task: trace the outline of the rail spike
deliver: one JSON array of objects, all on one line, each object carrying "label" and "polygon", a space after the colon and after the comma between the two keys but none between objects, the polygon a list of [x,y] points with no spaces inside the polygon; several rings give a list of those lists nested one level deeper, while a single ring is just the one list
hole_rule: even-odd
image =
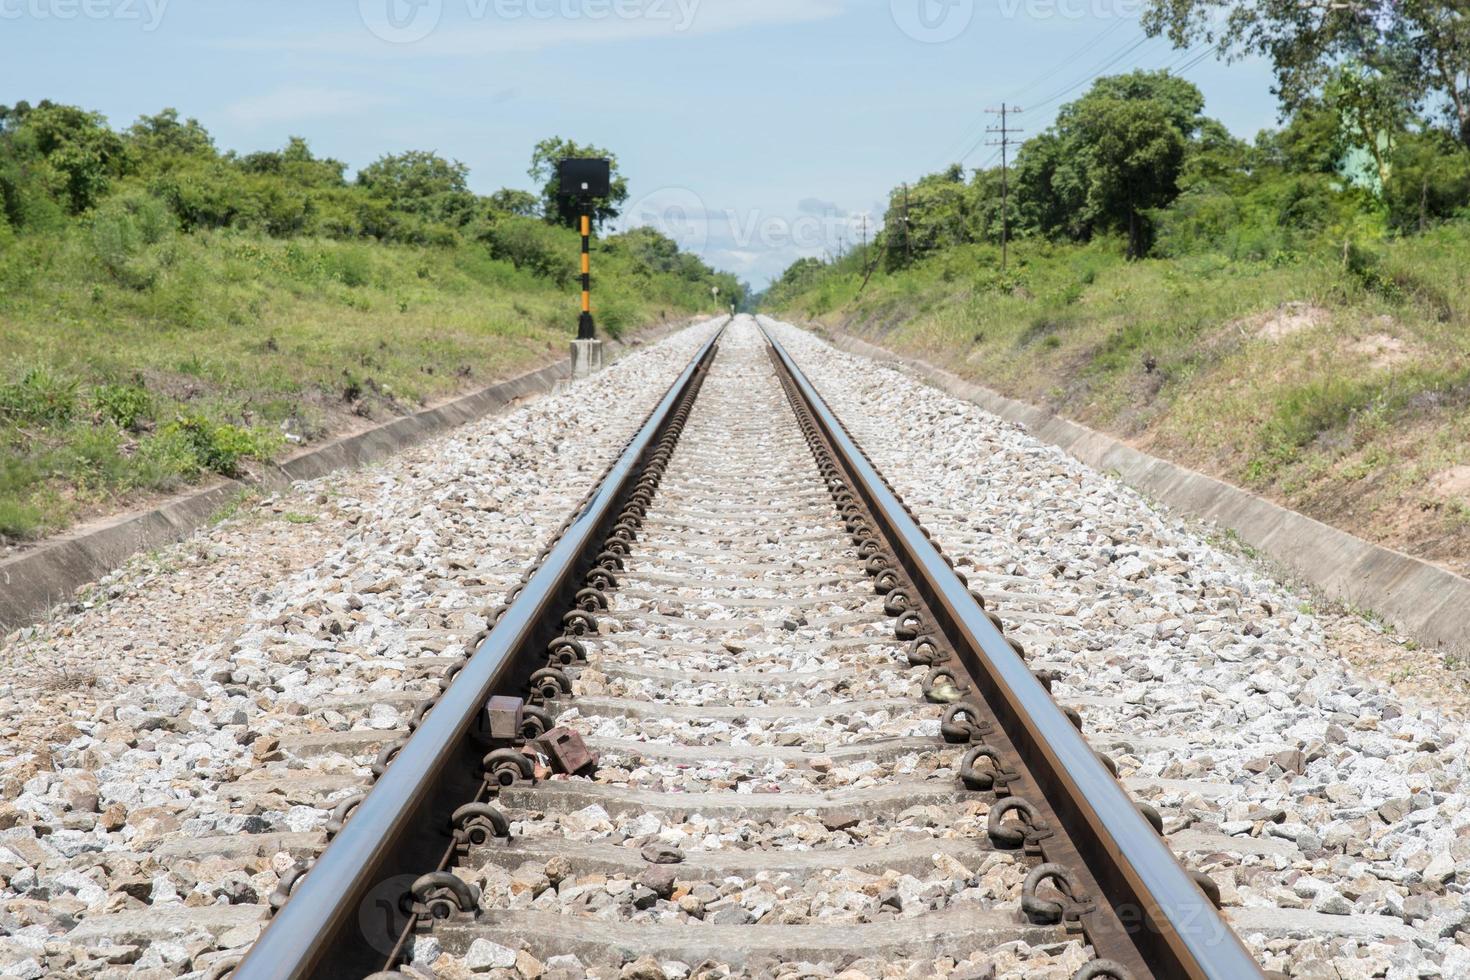
[{"label": "rail spike", "polygon": [[413,912],[418,916],[432,920],[441,920],[451,918],[457,913],[477,912],[480,893],[480,889],[448,871],[436,871],[421,876],[411,885],[410,893],[413,899]]},{"label": "rail spike", "polygon": [[452,814],[451,821],[456,842],[462,850],[472,846],[482,846],[491,839],[510,837],[509,821],[502,811],[492,805],[484,803],[471,803],[460,807]]},{"label": "rail spike", "polygon": [[566,697],[572,693],[572,681],[566,673],[556,667],[545,667],[534,672],[528,682],[528,688],[532,699],[538,699],[544,702]]},{"label": "rail spike", "polygon": [[1133,973],[1121,964],[1109,959],[1095,959],[1083,965],[1073,976],[1073,980],[1135,980]]},{"label": "rail spike", "polygon": [[[1071,870],[1059,863],[1044,863],[1033,868],[1023,882],[1021,904],[1022,909],[1034,924],[1057,924],[1064,920],[1075,921],[1082,915],[1096,907],[1095,903],[1083,895],[1080,885]],[[1061,900],[1047,899],[1040,894],[1041,886],[1050,881],[1061,896]]]},{"label": "rail spike", "polygon": [[[993,845],[1001,849],[1016,849],[1025,846],[1029,848],[1052,834],[1036,806],[1022,797],[1012,796],[1002,800],[990,809],[987,821],[987,833]],[[1004,819],[1011,811],[1017,814],[1017,822],[1009,822]]]},{"label": "rail spike", "polygon": [[482,760],[482,770],[487,783],[494,789],[507,788],[514,785],[519,781],[531,781],[534,777],[534,765],[531,759],[522,753],[513,749],[501,748],[487,753]]}]

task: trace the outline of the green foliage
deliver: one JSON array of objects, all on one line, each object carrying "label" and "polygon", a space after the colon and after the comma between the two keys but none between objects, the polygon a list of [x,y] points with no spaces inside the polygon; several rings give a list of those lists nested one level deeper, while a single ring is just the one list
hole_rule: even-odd
[{"label": "green foliage", "polygon": [[164,160],[181,156],[212,156],[215,152],[215,145],[212,137],[196,119],[191,118],[181,124],[177,110],[167,107],[156,115],[140,117],[127,131],[127,139],[142,160]]},{"label": "green foliage", "polygon": [[1190,137],[1202,126],[1203,97],[1193,85],[1166,72],[1139,72],[1099,79],[1084,97],[1061,108],[1055,126],[1057,159],[1052,184],[1077,216],[1071,219],[1089,230],[1123,231],[1128,235],[1129,255],[1136,258],[1146,254],[1153,234],[1144,212],[1168,205],[1176,195]]},{"label": "green foliage", "polygon": [[799,294],[808,289],[822,277],[825,267],[821,260],[813,257],[807,257],[794,261],[771,286],[765,296],[765,302],[773,307],[780,308]]},{"label": "green foliage", "polygon": [[539,198],[530,192],[518,189],[503,188],[491,194],[487,200],[489,207],[494,211],[522,217],[534,217],[540,214],[541,203]]},{"label": "green foliage", "polygon": [[984,242],[999,243],[1006,224],[1011,238],[1033,235],[1084,242],[1096,234],[1125,232],[1134,258],[1146,253],[1152,241],[1151,212],[1171,203],[1186,176],[1197,182],[1238,172],[1246,149],[1218,124],[1202,117],[1203,97],[1195,86],[1166,72],[1138,72],[1099,79],[1081,99],[1061,107],[1056,125],[1021,145],[1009,185],[1009,215],[1001,213],[1002,177],[997,168],[976,173],[968,183],[959,165],[891,191],[880,242],[884,269],[891,272],[962,245]]},{"label": "green foliage", "polygon": [[74,417],[78,408],[78,385],[75,380],[58,375],[44,367],[33,367],[18,382],[0,385],[0,421],[16,426],[49,425],[66,423]]},{"label": "green foliage", "polygon": [[153,410],[153,399],[146,389],[140,384],[102,384],[91,391],[91,400],[97,415],[124,430],[137,431],[145,421],[151,417]]},{"label": "green foliage", "polygon": [[1260,453],[1248,465],[1246,478],[1258,483],[1273,479],[1282,467],[1298,460],[1302,451],[1313,443],[1354,428],[1363,429],[1391,424],[1412,413],[1453,398],[1463,403],[1470,395],[1470,369],[1447,370],[1417,366],[1385,376],[1363,377],[1333,376],[1306,381],[1277,397],[1272,414],[1259,432]]},{"label": "green foliage", "polygon": [[[1216,43],[1221,56],[1261,55],[1271,59],[1277,79],[1276,89],[1286,111],[1295,112],[1328,92],[1345,98],[1351,114],[1366,109],[1352,124],[1366,123],[1391,103],[1391,114],[1413,110],[1440,116],[1445,133],[1470,147],[1470,22],[1462,5],[1435,0],[1370,0],[1349,4],[1328,4],[1309,9],[1298,4],[1249,0],[1149,0],[1143,20],[1146,32],[1167,35],[1181,48],[1206,40]],[[1344,65],[1352,67],[1348,87],[1357,91],[1342,91]]]},{"label": "green foliage", "polygon": [[30,535],[42,524],[42,515],[38,507],[6,496],[6,473],[0,472],[0,539],[20,539]]},{"label": "green foliage", "polygon": [[540,221],[508,216],[496,220],[481,231],[480,236],[494,258],[508,262],[537,276],[568,283],[574,272],[576,258],[569,248],[570,242]]},{"label": "green foliage", "polygon": [[174,231],[174,217],[161,200],[145,194],[134,193],[113,197],[92,214],[88,222],[92,252],[100,266],[116,281],[132,289],[147,290],[156,283],[162,267],[169,260],[166,248],[156,247],[166,242]]},{"label": "green foliage", "polygon": [[1397,140],[1391,160],[1392,178],[1385,187],[1384,199],[1390,228],[1405,232],[1423,232],[1433,224],[1470,214],[1470,151],[1442,132],[1433,131],[1420,134],[1403,134]]},{"label": "green foliage", "polygon": [[1308,254],[1330,248],[1329,242],[1347,237],[1374,237],[1382,232],[1377,210],[1362,194],[1348,191],[1324,175],[1263,172],[1256,179],[1242,185],[1202,183],[1183,192],[1170,207],[1149,213],[1156,228],[1155,253],[1169,258],[1217,252],[1232,259],[1278,263],[1294,261]]},{"label": "green foliage", "polygon": [[[205,127],[169,108],[114,133],[98,115],[67,106],[22,104],[0,108],[0,347],[8,355],[0,379],[0,534],[7,538],[42,534],[136,492],[169,489],[207,473],[236,473],[248,458],[268,458],[282,448],[281,426],[309,440],[326,436],[352,412],[378,418],[524,368],[559,347],[576,323],[577,234],[540,220],[537,195],[509,189],[485,198],[471,193],[464,165],[423,151],[384,156],[349,182],[344,163],[316,156],[303,138],[293,136],[282,148],[240,155],[219,152]],[[719,287],[723,301],[743,299],[743,286],[646,228],[594,242],[594,308],[601,329],[614,336],[660,317],[712,309],[711,287]]]},{"label": "green foliage", "polygon": [[320,270],[324,276],[337,281],[350,288],[356,288],[368,285],[373,280],[373,270],[371,261],[367,252],[360,248],[346,247],[332,250],[320,256]]},{"label": "green foliage", "polygon": [[279,437],[228,423],[216,422],[202,415],[182,415],[162,428],[159,437],[166,451],[184,447],[192,461],[184,475],[191,476],[200,471],[208,471],[227,476],[238,475],[240,462],[246,458],[268,459],[280,445]]},{"label": "green foliage", "polygon": [[965,181],[962,169],[955,165],[940,173],[925,176],[912,186],[906,185],[891,192],[885,219],[885,267],[891,270],[901,268],[929,254],[954,245],[974,240],[972,223],[973,197]]},{"label": "green foliage", "polygon": [[79,214],[94,206],[109,189],[113,180],[127,172],[128,160],[123,140],[109,128],[101,115],[70,106],[43,101],[33,109],[22,105],[6,114],[5,134],[15,155],[34,167],[34,179],[72,214]]},{"label": "green foliage", "polygon": [[408,213],[429,221],[456,227],[463,226],[474,218],[479,208],[478,198],[468,190],[468,168],[460,162],[447,160],[429,152],[412,151],[402,154],[385,156],[362,170],[358,176],[358,183],[372,195],[385,201],[390,208]]}]

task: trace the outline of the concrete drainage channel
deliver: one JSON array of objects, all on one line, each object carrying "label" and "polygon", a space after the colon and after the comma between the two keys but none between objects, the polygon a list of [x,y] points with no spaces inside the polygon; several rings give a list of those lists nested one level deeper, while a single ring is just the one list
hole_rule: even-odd
[{"label": "concrete drainage channel", "polygon": [[504,605],[485,612],[489,625],[414,713],[410,738],[382,746],[371,791],[342,802],[328,827],[334,839],[313,864],[283,878],[271,923],[242,964],[219,963],[214,972],[238,977],[436,975],[519,969],[521,975],[717,976],[828,973],[977,977],[994,973],[1085,978],[1261,976],[1259,968],[1164,839],[1158,814],[1135,803],[1082,736],[1084,717],[1048,696],[1049,675],[1038,671],[905,508],[780,346],[743,319],[704,346]]}]

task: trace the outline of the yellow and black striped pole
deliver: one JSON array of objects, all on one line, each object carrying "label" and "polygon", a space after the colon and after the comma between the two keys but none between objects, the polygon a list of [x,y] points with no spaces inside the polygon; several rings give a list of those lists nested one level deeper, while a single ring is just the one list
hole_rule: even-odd
[{"label": "yellow and black striped pole", "polygon": [[590,253],[591,219],[589,215],[584,213],[581,217],[581,312],[579,323],[578,340],[595,340],[595,325],[591,311],[590,292]]}]

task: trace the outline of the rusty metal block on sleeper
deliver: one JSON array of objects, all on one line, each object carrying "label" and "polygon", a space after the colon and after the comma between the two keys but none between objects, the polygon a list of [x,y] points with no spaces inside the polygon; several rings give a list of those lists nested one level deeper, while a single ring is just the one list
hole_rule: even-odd
[{"label": "rusty metal block on sleeper", "polygon": [[558,773],[575,774],[592,771],[597,765],[597,756],[588,749],[580,734],[567,727],[557,727],[548,732],[540,739],[539,743],[551,760],[553,770]]}]

